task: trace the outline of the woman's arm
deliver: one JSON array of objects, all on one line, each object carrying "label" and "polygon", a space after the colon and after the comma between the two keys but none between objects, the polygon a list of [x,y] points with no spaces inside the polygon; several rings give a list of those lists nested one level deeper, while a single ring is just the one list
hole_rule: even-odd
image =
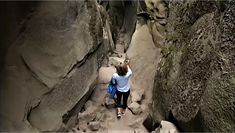
[{"label": "woman's arm", "polygon": [[115,76],[113,75],[111,79],[112,84],[116,84]]}]

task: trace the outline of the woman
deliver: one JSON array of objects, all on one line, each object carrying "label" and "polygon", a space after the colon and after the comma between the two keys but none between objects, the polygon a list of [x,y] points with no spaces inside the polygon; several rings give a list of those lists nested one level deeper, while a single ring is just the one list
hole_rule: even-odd
[{"label": "woman", "polygon": [[127,107],[127,101],[130,94],[130,86],[129,81],[130,77],[132,74],[132,72],[129,66],[129,60],[125,60],[123,64],[121,64],[118,66],[116,66],[117,73],[114,73],[112,77],[112,81],[114,85],[115,83],[117,88],[116,94],[117,98],[116,100],[117,108],[117,118],[121,118],[121,114],[125,115],[125,111]]}]

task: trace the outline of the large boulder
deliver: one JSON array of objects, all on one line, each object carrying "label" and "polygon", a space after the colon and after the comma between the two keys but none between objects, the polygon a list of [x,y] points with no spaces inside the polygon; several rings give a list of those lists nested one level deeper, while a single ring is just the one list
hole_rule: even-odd
[{"label": "large boulder", "polygon": [[235,26],[234,22],[235,18],[235,5],[234,1],[197,1],[170,1],[169,6],[170,10],[168,19],[167,30],[167,39],[165,45],[162,49],[162,57],[155,79],[153,99],[153,111],[154,119],[159,122],[163,119],[168,119],[173,120],[184,131],[199,131],[222,132],[230,132],[234,131],[235,126],[234,122],[235,118],[234,114],[235,110],[234,97],[235,93],[234,88],[235,67],[234,63],[235,49],[234,45],[235,41],[234,34],[235,30]]},{"label": "large boulder", "polygon": [[[102,20],[99,7],[95,1],[62,1],[60,2],[41,2],[38,7],[36,12],[29,21],[25,30],[18,38],[10,48],[7,55],[0,79],[0,93],[1,97],[0,108],[0,115],[1,119],[0,131],[55,131],[60,129],[66,124],[70,117],[74,117],[79,111],[93,89],[98,75],[97,71],[101,65],[102,59],[107,53],[110,47],[107,39],[111,39],[109,35],[110,31],[106,20]],[[102,34],[104,30],[106,35]]]},{"label": "large boulder", "polygon": [[159,127],[155,129],[154,133],[179,133],[179,132],[175,125],[172,123],[171,122],[162,120]]},{"label": "large boulder", "polygon": [[142,92],[146,92],[146,98],[149,98],[149,101],[151,101],[151,97],[154,80],[157,64],[159,60],[160,54],[159,50],[154,44],[151,33],[149,28],[146,24],[142,26],[136,26],[138,27],[134,33],[132,37],[131,43],[128,50],[127,51],[127,55],[129,59],[130,57],[130,66],[133,72],[132,81],[133,81],[132,85],[133,89],[134,90],[138,91],[140,89],[145,91]]},{"label": "large boulder", "polygon": [[91,121],[93,122],[89,122],[89,126],[88,126],[90,130],[94,131],[98,131],[101,126],[100,122],[98,121]]},{"label": "large boulder", "polygon": [[140,105],[138,103],[134,102],[132,103],[131,103],[128,107],[133,114],[136,115],[140,115],[138,114],[142,113],[142,109]]},{"label": "large boulder", "polygon": [[[43,83],[50,88],[52,88],[59,82],[69,73],[70,73],[74,66],[79,65],[79,62],[82,62],[85,58],[87,54],[93,52],[99,45],[101,41],[102,37],[102,23],[100,15],[98,11],[98,7],[93,2],[81,3],[83,2],[75,3],[71,2],[66,4],[62,2],[50,2],[52,3],[46,2],[39,8],[39,12],[31,19],[28,25],[28,29],[26,34],[27,38],[23,41],[22,56],[25,62],[30,69],[37,77]],[[32,34],[33,31],[37,31],[37,34]],[[77,17],[76,12],[79,12]],[[77,20],[79,17],[79,21]]]},{"label": "large boulder", "polygon": [[98,83],[102,84],[106,84],[110,82],[113,74],[116,72],[116,68],[111,66],[112,67],[101,67],[99,70],[98,75],[99,73],[98,78]]},{"label": "large boulder", "polygon": [[[79,12],[77,17],[79,20],[78,22],[76,18],[71,18],[63,23],[67,22],[72,26],[65,27],[64,32],[69,35],[68,41],[67,45],[63,45],[56,42],[59,39],[53,40],[56,47],[60,48],[64,53],[64,57],[60,51],[58,55],[53,52],[57,52],[60,50],[49,50],[49,54],[51,51],[53,54],[52,59],[48,58],[47,62],[45,64],[48,68],[41,69],[34,60],[34,62],[36,67],[42,70],[46,74],[42,74],[44,75],[48,74],[52,77],[51,71],[56,70],[55,74],[63,74],[59,76],[68,74],[67,78],[53,89],[49,94],[45,95],[38,107],[31,111],[29,118],[30,123],[34,126],[41,130],[58,130],[61,125],[62,125],[63,117],[67,112],[73,108],[76,104],[89,90],[94,88],[94,84],[96,80],[97,76],[98,63],[97,56],[99,52],[104,52],[106,48],[98,50],[88,61],[87,58],[88,54],[95,51],[98,47],[101,42],[102,34],[102,22],[96,2],[92,1],[85,2],[79,2],[67,9],[68,11],[75,10],[75,12]],[[46,80],[49,83],[57,83],[53,81],[58,81],[55,75],[52,81]],[[57,10],[64,7],[63,5],[59,5],[55,7]],[[64,59],[56,63],[56,65],[52,62],[58,60],[55,58]],[[34,51],[33,55],[25,57],[37,58]],[[58,36],[66,39],[59,42],[63,43],[67,38]],[[52,69],[55,66],[60,66],[56,69]],[[40,57],[42,57],[46,54],[40,54]],[[63,12],[62,13],[68,14],[71,12]],[[79,68],[71,70],[75,67],[74,66]],[[49,86],[55,84],[48,84],[48,88]],[[85,63],[82,61],[87,59]],[[34,72],[38,70],[32,69]],[[45,49],[40,52],[45,52]],[[41,80],[44,81],[44,76]],[[49,44],[53,46],[53,43]],[[68,50],[67,52],[62,50]],[[50,64],[51,64],[52,68],[50,68]],[[43,82],[46,84],[47,86],[47,82]],[[29,65],[30,69],[32,67]],[[68,68],[65,66],[70,66]],[[58,14],[59,16],[62,14]]]},{"label": "large boulder", "polygon": [[138,89],[140,90],[133,90],[131,93],[131,100],[132,102],[136,102],[140,103],[142,100],[144,96],[144,90]]}]

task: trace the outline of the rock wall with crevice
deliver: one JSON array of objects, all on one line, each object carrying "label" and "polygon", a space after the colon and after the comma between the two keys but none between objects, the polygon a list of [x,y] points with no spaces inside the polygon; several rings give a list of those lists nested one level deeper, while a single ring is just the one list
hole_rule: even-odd
[{"label": "rock wall with crevice", "polygon": [[129,47],[131,40],[132,34],[134,33],[136,24],[136,20],[137,16],[136,16],[139,5],[138,1],[133,1],[119,0],[117,1],[105,1],[106,3],[106,8],[108,13],[110,17],[110,22],[111,26],[112,36],[116,45],[123,45],[125,50]]},{"label": "rock wall with crevice", "polygon": [[234,90],[235,86],[234,78],[235,76],[235,46],[234,48],[235,40],[234,35],[235,29],[235,25],[234,21],[235,17],[235,5],[234,1],[204,1],[196,0],[194,1],[168,1],[169,13],[167,20],[166,31],[167,29],[166,39],[161,51],[162,56],[155,79],[153,95],[153,115],[156,121],[159,122],[164,119],[170,120],[174,120],[175,124],[184,131],[198,131],[221,132],[233,132],[235,128],[234,120],[235,122],[235,96]]},{"label": "rock wall with crevice", "polygon": [[104,17],[107,13],[95,0],[88,0],[86,1],[61,1],[41,2],[37,3],[37,9],[28,21],[24,31],[14,41],[6,52],[5,62],[1,70],[0,85],[0,121],[1,119],[0,131],[53,131],[64,130],[69,119],[77,114],[82,107],[77,104],[83,105],[96,84],[97,72],[104,58],[109,51],[114,48],[109,22]]}]

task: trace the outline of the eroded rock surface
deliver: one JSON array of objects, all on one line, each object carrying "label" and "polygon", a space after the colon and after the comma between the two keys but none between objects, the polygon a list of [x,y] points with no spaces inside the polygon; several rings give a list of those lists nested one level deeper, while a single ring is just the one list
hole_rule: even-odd
[{"label": "eroded rock surface", "polygon": [[234,113],[235,109],[234,100],[234,91],[235,83],[234,85],[235,68],[234,64],[235,58],[234,35],[235,27],[234,25],[235,9],[234,1],[227,2],[209,1],[169,1],[169,7],[170,11],[167,21],[167,36],[165,45],[162,49],[162,58],[155,78],[154,93],[153,97],[154,107],[153,106],[155,120],[168,119],[172,111],[172,113],[174,118],[181,128],[186,131],[196,131],[229,132],[234,131],[234,124],[235,118]]},{"label": "eroded rock surface", "polygon": [[98,73],[97,71],[100,66],[104,56],[112,46],[112,38],[110,35],[110,31],[107,20],[102,18],[100,6],[94,1],[72,1],[64,2],[41,2],[34,15],[29,21],[25,30],[8,50],[6,58],[6,62],[2,70],[0,95],[1,95],[0,111],[1,121],[1,131],[30,131],[34,130],[47,131],[55,131],[61,129],[71,116],[75,116],[79,111],[93,89],[95,84]]}]

